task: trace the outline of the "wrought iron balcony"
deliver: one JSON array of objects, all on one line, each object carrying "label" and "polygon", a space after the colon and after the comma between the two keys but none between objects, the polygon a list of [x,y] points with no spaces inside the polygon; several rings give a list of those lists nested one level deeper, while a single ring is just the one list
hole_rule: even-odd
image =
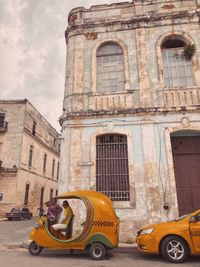
[{"label": "wrought iron balcony", "polygon": [[7,127],[8,123],[6,121],[4,122],[0,122],[0,134],[2,132],[6,132],[7,131]]}]

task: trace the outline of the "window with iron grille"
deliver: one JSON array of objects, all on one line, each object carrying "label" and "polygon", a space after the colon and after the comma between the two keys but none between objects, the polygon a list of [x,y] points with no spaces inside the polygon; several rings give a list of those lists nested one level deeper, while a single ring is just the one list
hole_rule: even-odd
[{"label": "window with iron grille", "polygon": [[117,44],[115,43],[106,43],[99,47],[97,51],[96,58],[97,56],[97,91],[100,92],[111,92],[122,91],[124,88],[124,60],[123,51],[121,47]]},{"label": "window with iron grille", "polygon": [[194,85],[194,81],[192,68],[192,64],[191,59],[187,59],[185,55],[184,50],[186,45],[182,40],[174,39],[168,39],[163,43],[162,48],[163,68],[164,72],[163,72],[165,84],[166,87],[183,87],[190,86]]},{"label": "window with iron grille", "polygon": [[129,201],[130,199],[129,177],[128,164],[127,138],[125,135],[110,134],[106,135],[97,136],[96,149],[96,190],[104,193],[110,197],[114,201]]},{"label": "window with iron grille", "polygon": [[0,127],[4,127],[4,123],[5,115],[4,113],[0,113]]}]

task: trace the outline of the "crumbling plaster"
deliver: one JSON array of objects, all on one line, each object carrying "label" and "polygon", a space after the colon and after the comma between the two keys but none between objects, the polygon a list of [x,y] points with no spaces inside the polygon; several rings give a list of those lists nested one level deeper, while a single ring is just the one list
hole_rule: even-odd
[{"label": "crumbling plaster", "polygon": [[[101,134],[112,133],[121,133],[127,135],[131,198],[130,202],[114,202],[115,209],[120,218],[120,241],[130,241],[139,226],[146,224],[177,217],[178,213],[177,195],[170,136],[173,132],[186,131],[200,131],[199,111],[200,107],[200,75],[199,71],[200,49],[199,29],[200,7],[200,1],[174,1],[169,3],[161,0],[151,1],[139,1],[93,6],[89,9],[77,8],[71,11],[69,15],[69,25],[66,31],[67,54],[66,71],[66,85],[63,105],[64,109],[60,121],[62,126],[61,167],[60,190],[91,189],[96,189],[96,137]],[[187,43],[195,44],[196,52],[192,59],[192,63],[195,85],[188,87],[166,88],[164,84],[161,50],[162,42],[169,36],[179,36]],[[123,92],[98,93],[96,86],[96,52],[99,46],[110,41],[118,43],[122,48],[124,53],[125,87]],[[164,210],[164,206],[169,206],[168,210]]]}]

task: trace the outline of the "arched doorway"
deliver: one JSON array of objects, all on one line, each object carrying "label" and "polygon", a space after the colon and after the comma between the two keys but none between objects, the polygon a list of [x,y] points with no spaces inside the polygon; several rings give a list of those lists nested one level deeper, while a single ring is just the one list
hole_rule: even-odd
[{"label": "arched doorway", "polygon": [[177,194],[178,206],[180,215],[185,214],[200,207],[200,146],[200,132],[194,131],[180,131],[171,134],[171,141],[173,157],[175,177],[176,182]]}]

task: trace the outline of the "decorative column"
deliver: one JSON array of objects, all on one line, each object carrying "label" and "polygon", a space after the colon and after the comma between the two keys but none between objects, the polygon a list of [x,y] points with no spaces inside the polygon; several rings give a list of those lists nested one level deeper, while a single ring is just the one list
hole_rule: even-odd
[{"label": "decorative column", "polygon": [[147,52],[145,36],[145,29],[143,28],[138,28],[140,29],[136,29],[136,42],[137,52],[138,72],[139,78],[140,98],[140,106],[144,108],[147,107],[151,106],[151,102],[150,83],[149,76],[147,66]]},{"label": "decorative column", "polygon": [[161,193],[160,183],[158,179],[159,179],[158,174],[158,169],[156,155],[155,150],[156,152],[156,145],[154,139],[154,126],[152,122],[147,122],[142,125],[143,144],[144,166],[144,177],[146,189],[147,198],[147,202],[148,218],[150,223],[152,223],[160,220],[163,201]]}]

